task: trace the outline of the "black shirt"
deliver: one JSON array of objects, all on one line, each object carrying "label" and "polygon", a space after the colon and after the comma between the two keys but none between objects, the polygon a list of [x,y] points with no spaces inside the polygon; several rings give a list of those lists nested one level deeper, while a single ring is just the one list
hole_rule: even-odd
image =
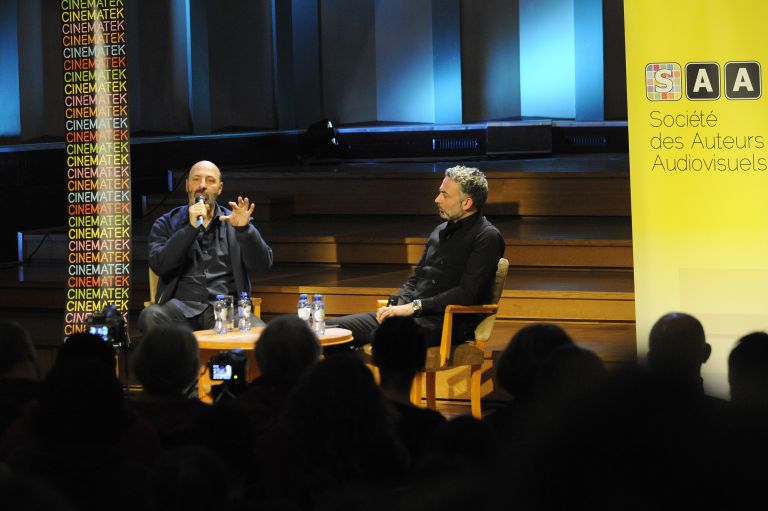
[{"label": "black shirt", "polygon": [[194,244],[184,272],[180,278],[173,301],[186,317],[193,317],[203,312],[215,298],[216,294],[232,295],[235,291],[235,285],[226,234],[217,215],[211,221],[208,226],[200,231]]},{"label": "black shirt", "polygon": [[422,316],[441,315],[448,304],[467,305],[488,303],[499,259],[504,255],[505,244],[500,232],[481,213],[476,213],[457,222],[445,222],[437,226],[430,235],[423,254],[414,272],[400,289],[399,294],[406,303],[418,298],[422,300]]}]

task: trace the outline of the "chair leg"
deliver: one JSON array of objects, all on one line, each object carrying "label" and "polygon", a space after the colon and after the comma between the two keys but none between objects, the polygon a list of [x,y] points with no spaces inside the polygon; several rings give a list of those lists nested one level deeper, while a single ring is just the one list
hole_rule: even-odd
[{"label": "chair leg", "polygon": [[378,367],[372,364],[366,364],[367,366],[371,371],[375,381],[378,386],[380,383],[380,375]]},{"label": "chair leg", "polygon": [[481,418],[481,365],[472,365],[470,368],[470,390],[471,412],[473,417],[477,418]]},{"label": "chair leg", "polygon": [[422,387],[423,377],[424,373],[420,372],[415,375],[412,384],[410,398],[412,404],[416,406],[421,406],[422,391]]},{"label": "chair leg", "polygon": [[436,373],[431,371],[426,373],[426,387],[427,407],[433,410],[436,410]]}]

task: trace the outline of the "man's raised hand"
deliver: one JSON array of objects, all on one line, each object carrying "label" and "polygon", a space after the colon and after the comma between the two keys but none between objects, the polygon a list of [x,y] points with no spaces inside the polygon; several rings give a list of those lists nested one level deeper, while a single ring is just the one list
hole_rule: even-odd
[{"label": "man's raised hand", "polygon": [[237,202],[231,201],[227,204],[231,205],[232,211],[230,215],[223,215],[219,217],[221,221],[229,222],[234,227],[239,227],[246,226],[250,222],[251,216],[255,208],[255,204],[251,203],[247,197],[245,198],[238,196],[237,198]]}]

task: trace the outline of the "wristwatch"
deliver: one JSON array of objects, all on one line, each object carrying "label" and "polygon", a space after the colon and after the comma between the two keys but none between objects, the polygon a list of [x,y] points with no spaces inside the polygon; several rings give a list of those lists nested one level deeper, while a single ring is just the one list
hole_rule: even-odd
[{"label": "wristwatch", "polygon": [[418,316],[421,314],[422,310],[422,303],[421,299],[416,299],[412,301],[413,307],[414,316]]}]

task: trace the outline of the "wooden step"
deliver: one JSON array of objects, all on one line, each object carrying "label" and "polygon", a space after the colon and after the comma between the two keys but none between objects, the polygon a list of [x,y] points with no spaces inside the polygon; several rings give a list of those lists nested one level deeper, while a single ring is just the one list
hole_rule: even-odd
[{"label": "wooden step", "polygon": [[[607,270],[529,269],[511,268],[501,300],[497,327],[489,344],[491,351],[508,342],[510,330],[504,325],[541,321],[576,324],[634,325],[634,303],[632,273],[626,270]],[[301,292],[324,294],[328,317],[375,310],[376,300],[395,293],[411,272],[410,267],[394,265],[355,265],[345,266],[292,264],[277,266],[267,274],[253,278],[253,294],[262,298],[262,314],[267,317],[295,313],[296,299]],[[45,344],[55,344],[60,341],[61,315],[66,302],[66,267],[62,263],[27,265],[20,276],[18,270],[7,269],[0,271],[0,309],[6,318],[32,311],[34,317],[50,315],[59,316],[59,326],[46,335]],[[149,294],[146,265],[135,263],[132,267],[132,284],[130,300],[131,314],[137,316]]]},{"label": "wooden step", "polygon": [[[408,162],[366,163],[281,167],[236,167],[223,169],[224,200],[231,200],[238,195],[273,198],[292,197],[294,213],[298,215],[389,215],[393,214],[416,215],[434,215],[432,199],[436,196],[445,168],[452,164]],[[476,165],[487,174],[490,192],[486,208],[487,215],[630,216],[628,155],[622,153],[601,155],[572,155],[499,161],[465,162],[468,166]],[[183,201],[186,194],[182,183],[186,169],[174,171],[172,181],[180,184],[166,197],[147,197],[147,205],[150,209],[161,200]]]},{"label": "wooden step", "polygon": [[[255,222],[265,239],[272,248],[276,263],[375,264],[398,264],[415,265],[421,256],[428,234],[440,220],[438,216],[359,216],[352,219],[347,217],[311,215],[267,222]],[[506,243],[505,255],[512,266],[529,267],[569,267],[632,268],[631,221],[625,217],[488,217],[499,228]],[[34,253],[34,261],[49,262],[65,260],[67,256],[67,240],[65,228],[22,232],[22,249],[25,259]],[[148,252],[147,235],[152,223],[146,220],[133,222],[132,257],[134,262],[146,261]]]}]

